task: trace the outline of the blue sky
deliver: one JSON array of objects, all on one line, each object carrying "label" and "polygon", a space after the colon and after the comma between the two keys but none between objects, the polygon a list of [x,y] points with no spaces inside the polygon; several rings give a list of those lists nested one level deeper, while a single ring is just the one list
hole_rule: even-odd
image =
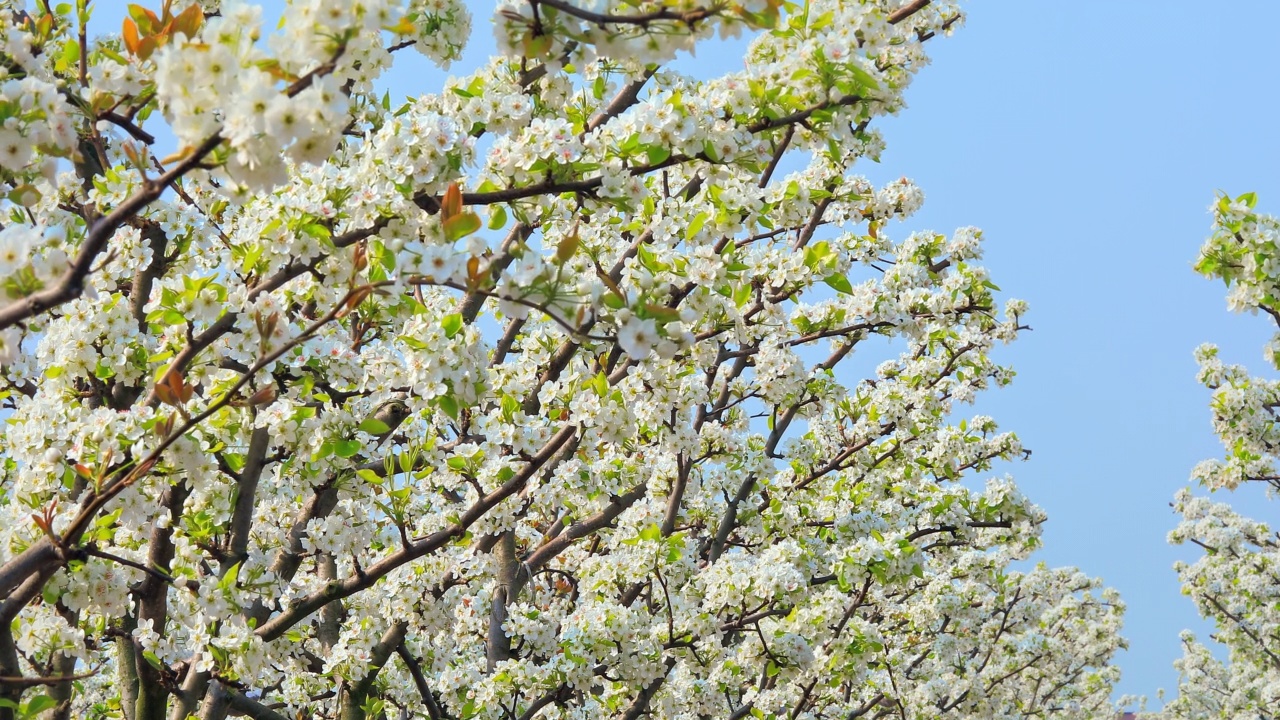
[{"label": "blue sky", "polygon": [[[1125,633],[1132,647],[1118,659],[1125,673],[1120,692],[1154,695],[1157,688],[1175,689],[1179,629],[1209,633],[1179,589],[1171,564],[1196,554],[1167,546],[1164,535],[1176,524],[1168,504],[1196,462],[1221,453],[1210,426],[1208,391],[1195,384],[1192,349],[1204,341],[1221,344],[1225,358],[1263,373],[1261,346],[1274,329],[1264,318],[1228,314],[1222,285],[1201,278],[1190,269],[1212,219],[1207,211],[1216,191],[1260,193],[1260,210],[1280,213],[1280,150],[1273,136],[1275,105],[1264,92],[1280,62],[1280,44],[1259,40],[1260,29],[1280,26],[1280,3],[1252,0],[1223,5],[1186,0],[1031,2],[967,2],[968,23],[952,37],[930,41],[933,60],[908,91],[909,109],[878,123],[889,143],[881,162],[856,169],[879,183],[906,175],[922,185],[928,199],[922,212],[892,233],[975,225],[985,229],[988,268],[1007,295],[1029,300],[1032,331],[1000,354],[1019,371],[1013,387],[983,395],[976,408],[1018,433],[1033,452],[1032,460],[1005,468],[1049,515],[1039,559],[1051,565],[1076,565],[1119,589],[1128,605]],[[385,79],[394,98],[439,90],[444,75],[406,55]],[[473,44],[453,72],[467,72],[492,52],[488,2],[475,2]],[[742,66],[737,43],[705,47],[681,67],[721,73]],[[1258,491],[1242,490],[1230,498],[1237,507],[1274,522],[1280,514]],[[100,32],[118,28],[123,6],[111,1],[94,20]]]}]

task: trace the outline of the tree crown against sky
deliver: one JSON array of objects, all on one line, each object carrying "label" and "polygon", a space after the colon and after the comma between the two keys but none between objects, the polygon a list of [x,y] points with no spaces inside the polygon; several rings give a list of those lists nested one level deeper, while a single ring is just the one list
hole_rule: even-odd
[{"label": "tree crown against sky", "polygon": [[[1248,717],[1274,720],[1280,707],[1280,537],[1268,524],[1239,513],[1230,504],[1180,491],[1173,505],[1182,518],[1169,541],[1196,545],[1205,553],[1193,562],[1176,565],[1184,593],[1191,597],[1202,616],[1214,622],[1213,646],[1205,646],[1190,632],[1183,633],[1184,656],[1176,663],[1180,676],[1177,694],[1163,709],[1167,717],[1195,719]],[[1280,433],[1275,410],[1280,406],[1280,382],[1250,375],[1245,367],[1224,363],[1216,346],[1207,344],[1196,349],[1200,381],[1213,391],[1211,406],[1214,427],[1226,449],[1226,457],[1200,463],[1192,473],[1194,481],[1211,490],[1234,490],[1245,483],[1264,484],[1272,491],[1280,487],[1276,464]],[[1257,195],[1248,192],[1235,198],[1221,196],[1215,206],[1213,234],[1202,248],[1195,268],[1208,277],[1222,280],[1228,288],[1228,305],[1234,311],[1262,312],[1280,324],[1280,272],[1277,267],[1280,219],[1256,210]],[[1273,366],[1280,367],[1280,332],[1266,345],[1264,354]],[[1226,650],[1225,658],[1212,650]]]},{"label": "tree crown against sky", "polygon": [[[948,2],[620,3],[589,9],[558,0],[501,4],[493,17],[503,55],[402,105],[373,92],[373,82],[399,53],[418,52],[443,65],[458,55],[472,18],[453,2],[291,2],[274,32],[252,5],[207,1],[132,8],[120,32],[99,32],[85,6],[4,3],[0,139],[3,397],[8,416],[0,481],[0,717],[451,717],[1096,717],[1109,712],[1121,611],[1118,597],[1075,569],[1009,569],[1036,548],[1043,514],[1007,479],[960,483],[1025,451],[989,417],[961,415],[976,392],[1013,379],[988,353],[1020,332],[1025,303],[1004,300],[981,266],[981,231],[965,227],[948,236],[899,230],[924,196],[906,179],[875,188],[851,169],[883,146],[872,121],[896,109],[929,44],[959,26],[960,9]],[[740,72],[698,81],[663,68],[676,51],[715,34],[757,33]],[[158,125],[178,139],[172,153],[154,141]],[[874,355],[870,336],[892,338],[894,350]]]}]

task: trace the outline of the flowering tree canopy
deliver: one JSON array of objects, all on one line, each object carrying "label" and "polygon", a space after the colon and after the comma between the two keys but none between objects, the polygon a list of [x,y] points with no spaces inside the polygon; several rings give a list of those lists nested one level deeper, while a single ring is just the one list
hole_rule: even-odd
[{"label": "flowering tree canopy", "polygon": [[[1228,657],[1224,664],[1188,632],[1183,635],[1184,657],[1177,663],[1181,674],[1178,696],[1164,710],[1172,718],[1244,718],[1270,720],[1280,717],[1280,536],[1266,524],[1240,515],[1228,505],[1181,491],[1173,504],[1183,519],[1169,538],[1176,544],[1191,542],[1206,552],[1197,562],[1177,565],[1184,592],[1194,600],[1202,615],[1215,623],[1215,639],[1226,646]],[[1280,382],[1251,376],[1243,366],[1225,364],[1214,345],[1198,347],[1199,381],[1212,390],[1213,424],[1227,451],[1225,459],[1207,461],[1196,467],[1192,477],[1210,490],[1234,489],[1246,482],[1268,484],[1268,495],[1280,488],[1280,472],[1276,465],[1280,450]],[[1221,197],[1216,205],[1214,233],[1201,250],[1196,270],[1227,283],[1229,308],[1239,311],[1264,312],[1280,322],[1280,219],[1255,211],[1256,195],[1248,193],[1237,198]],[[1266,359],[1280,369],[1280,337],[1278,333],[1265,348]]]},{"label": "flowering tree canopy", "polygon": [[[0,717],[182,718],[767,718],[1100,717],[1108,714],[1122,605],[1076,570],[1009,569],[1036,548],[1043,514],[1006,479],[959,482],[1025,451],[988,417],[960,417],[956,405],[1013,377],[988,354],[1021,331],[1022,302],[1001,302],[979,260],[981,232],[890,234],[890,224],[919,208],[923,193],[905,179],[877,188],[850,170],[883,147],[872,120],[897,110],[930,41],[956,27],[961,13],[951,2],[876,0],[503,1],[492,17],[502,55],[401,105],[374,89],[397,53],[417,51],[444,68],[461,53],[472,16],[457,0],[293,0],[265,35],[259,8],[232,0],[131,7],[122,27],[100,35],[85,4],[0,0],[0,392],[7,421],[0,464]],[[663,64],[708,37],[755,33],[742,70],[709,80],[682,76]]]}]

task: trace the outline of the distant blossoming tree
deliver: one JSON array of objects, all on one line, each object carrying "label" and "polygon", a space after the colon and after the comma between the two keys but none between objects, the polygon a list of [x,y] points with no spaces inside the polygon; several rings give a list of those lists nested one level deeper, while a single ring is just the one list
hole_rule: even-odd
[{"label": "distant blossoming tree", "polygon": [[[502,54],[480,69],[402,104],[374,90],[396,52],[417,51],[443,67],[459,56],[472,20],[457,0],[294,0],[265,37],[259,8],[230,0],[131,6],[119,34],[100,34],[85,3],[0,1],[0,390],[6,423],[0,466],[0,718],[288,718],[1097,718],[1108,714],[1122,605],[1077,570],[1009,569],[1036,548],[1043,514],[1006,479],[976,489],[958,482],[1024,450],[988,417],[957,418],[955,405],[1013,377],[988,354],[1021,330],[1022,302],[997,307],[975,229],[891,237],[888,224],[918,209],[923,193],[905,179],[877,189],[849,170],[883,145],[869,123],[896,110],[928,42],[962,17],[953,3],[922,0],[507,1],[492,16]],[[742,70],[706,81],[679,75],[662,65],[706,37],[756,32]]]},{"label": "distant blossoming tree", "polygon": [[[1181,674],[1178,697],[1164,708],[1171,718],[1273,720],[1280,717],[1280,535],[1267,524],[1242,516],[1228,505],[1181,491],[1174,505],[1183,519],[1169,538],[1175,543],[1194,543],[1206,552],[1197,562],[1177,566],[1184,592],[1195,601],[1202,615],[1215,623],[1214,639],[1225,645],[1229,656],[1224,664],[1188,632],[1183,635],[1184,657],[1177,663]],[[1206,344],[1196,350],[1200,381],[1212,390],[1213,424],[1227,451],[1224,459],[1207,461],[1196,467],[1192,477],[1210,490],[1234,489],[1246,482],[1267,484],[1269,494],[1280,488],[1280,416],[1280,382],[1251,376],[1243,366],[1223,364],[1216,347]],[[1256,195],[1250,192],[1235,199],[1224,196],[1216,203],[1213,235],[1202,248],[1196,270],[1226,283],[1231,310],[1267,313],[1280,325],[1280,219],[1255,211]],[[1266,360],[1280,368],[1280,332],[1265,347]]]}]

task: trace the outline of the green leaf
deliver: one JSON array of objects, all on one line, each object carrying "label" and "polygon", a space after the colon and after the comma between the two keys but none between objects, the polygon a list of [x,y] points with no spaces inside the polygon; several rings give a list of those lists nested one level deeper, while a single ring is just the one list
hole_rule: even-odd
[{"label": "green leaf", "polygon": [[640,530],[639,537],[643,540],[658,540],[661,536],[661,531],[658,525],[654,524],[650,524]]},{"label": "green leaf", "polygon": [[608,394],[609,384],[607,376],[602,372],[595,375],[589,382],[591,387],[599,397],[603,398]]},{"label": "green leaf", "polygon": [[241,274],[249,274],[256,265],[262,254],[264,247],[260,244],[255,245],[250,245],[244,252],[244,257],[241,264]]},{"label": "green leaf", "polygon": [[147,650],[143,650],[143,656],[147,663],[157,670],[161,670],[163,668],[163,664],[159,657],[154,652]]},{"label": "green leaf", "polygon": [[384,435],[390,431],[390,427],[384,422],[376,418],[368,418],[359,424],[359,430],[376,436],[380,436]]},{"label": "green leaf", "polygon": [[666,147],[662,145],[651,145],[645,147],[645,152],[650,165],[657,165],[668,160],[671,156],[671,151]]},{"label": "green leaf", "polygon": [[410,347],[417,350],[426,350],[430,348],[425,342],[413,337],[405,335],[401,335],[396,338],[403,342]]},{"label": "green leaf", "polygon": [[359,441],[347,439],[349,440],[339,440],[334,443],[334,452],[338,457],[345,458],[350,458],[359,452],[362,446]]},{"label": "green leaf", "polygon": [[115,371],[104,360],[100,360],[96,365],[94,373],[95,377],[101,380],[108,380],[116,375]]},{"label": "green leaf", "polygon": [[495,205],[490,212],[490,218],[488,224],[489,230],[498,230],[505,226],[508,220],[507,213],[504,206],[500,205]]},{"label": "green leaf", "polygon": [[482,225],[479,216],[471,211],[465,211],[451,218],[443,223],[446,237],[449,241],[456,241],[479,230]]},{"label": "green leaf", "polygon": [[673,537],[671,540],[675,540],[670,545],[666,557],[668,563],[675,563],[679,561],[683,555],[683,542],[678,538]]},{"label": "green leaf", "polygon": [[229,568],[218,582],[219,589],[225,592],[235,587],[238,579],[238,575],[241,567],[241,562],[237,562]]},{"label": "green leaf", "polygon": [[850,72],[858,83],[867,89],[875,90],[879,88],[879,83],[876,77],[856,65],[851,64],[847,66]]},{"label": "green leaf", "polygon": [[371,469],[364,468],[357,471],[357,476],[374,485],[381,485],[384,481],[384,479]]},{"label": "green leaf", "polygon": [[452,339],[462,330],[464,324],[462,315],[459,313],[454,313],[444,317],[441,323],[447,338]]},{"label": "green leaf", "polygon": [[805,265],[810,269],[815,271],[822,267],[826,267],[835,260],[835,253],[831,250],[830,245],[827,241],[820,241],[805,248]]},{"label": "green leaf", "polygon": [[56,707],[59,703],[48,695],[41,694],[34,697],[28,702],[24,714],[25,717],[33,717],[45,711]]},{"label": "green leaf", "polygon": [[853,291],[852,286],[848,278],[840,274],[833,274],[823,279],[825,283],[842,294],[852,294]]},{"label": "green leaf", "polygon": [[460,409],[457,400],[451,393],[437,398],[437,402],[441,410],[454,419],[458,418]]},{"label": "green leaf", "polygon": [[704,212],[695,216],[686,229],[685,236],[687,240],[692,240],[702,229],[709,218],[708,214]]},{"label": "green leaf", "polygon": [[501,408],[503,417],[506,421],[511,422],[516,412],[520,410],[522,406],[520,400],[510,395],[503,395],[501,399]]},{"label": "green leaf", "polygon": [[307,223],[298,228],[305,234],[319,240],[328,240],[331,236],[330,230],[325,226],[318,223]]}]

